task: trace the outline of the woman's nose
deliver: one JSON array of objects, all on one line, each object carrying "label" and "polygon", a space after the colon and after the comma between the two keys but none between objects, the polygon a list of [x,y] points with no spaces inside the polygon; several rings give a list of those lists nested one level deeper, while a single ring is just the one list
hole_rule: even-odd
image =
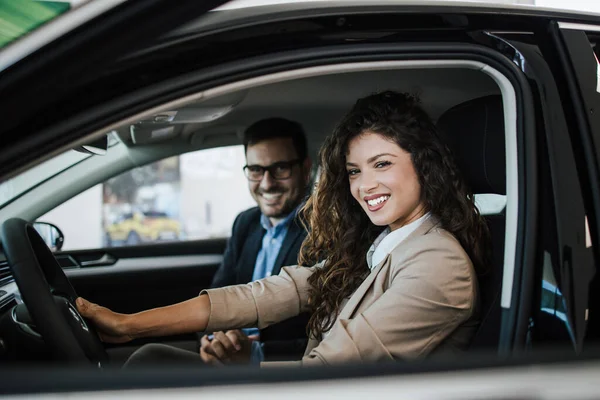
[{"label": "woman's nose", "polygon": [[367,172],[368,173],[362,173],[360,179],[359,188],[362,194],[363,193],[367,193],[371,192],[377,188],[378,184],[378,183],[374,174],[371,174]]}]

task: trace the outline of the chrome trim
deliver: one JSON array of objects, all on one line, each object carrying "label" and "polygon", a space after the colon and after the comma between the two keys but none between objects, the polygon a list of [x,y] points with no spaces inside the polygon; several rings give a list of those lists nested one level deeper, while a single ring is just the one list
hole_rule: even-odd
[{"label": "chrome trim", "polygon": [[567,22],[558,22],[558,24],[559,28],[569,30],[580,30],[587,31],[600,32],[600,25],[583,24]]},{"label": "chrome trim", "polygon": [[112,265],[117,261],[114,257],[109,254],[105,253],[99,259],[80,262],[80,266],[82,267],[101,266],[105,266]]},{"label": "chrome trim", "polygon": [[497,31],[496,30],[488,32],[495,35],[503,34],[507,34],[524,35],[533,35],[534,33],[530,31]]},{"label": "chrome trim", "polygon": [[65,274],[68,278],[88,276],[96,276],[106,274],[116,274],[170,269],[170,268],[179,270],[189,268],[193,269],[217,265],[221,263],[224,256],[220,254],[208,255],[186,255],[176,256],[146,257],[128,258],[120,259],[110,266],[95,268],[94,267],[69,269],[65,270]]},{"label": "chrome trim", "polygon": [[15,312],[17,306],[14,306],[11,310],[11,318],[15,324],[16,324],[25,332],[35,337],[42,339],[42,336],[28,325],[17,320],[16,314],[16,310]]},{"label": "chrome trim", "polygon": [[70,313],[75,320],[79,323],[83,330],[84,330],[89,333],[89,329],[84,319],[80,314],[75,307],[71,302],[67,301],[67,307]]}]

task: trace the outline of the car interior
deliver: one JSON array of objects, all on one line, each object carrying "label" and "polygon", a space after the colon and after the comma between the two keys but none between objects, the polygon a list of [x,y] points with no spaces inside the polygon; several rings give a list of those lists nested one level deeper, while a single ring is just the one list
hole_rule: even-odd
[{"label": "car interior", "polygon": [[[214,88],[131,117],[92,136],[97,138],[109,133],[112,137],[106,155],[92,155],[27,189],[0,209],[0,217],[15,216],[32,221],[85,190],[125,171],[168,157],[202,149],[241,144],[244,129],[257,120],[270,117],[282,117],[300,122],[306,131],[311,159],[316,160],[320,144],[356,99],[381,90],[407,91],[418,94],[425,109],[437,124],[441,135],[453,152],[461,170],[477,197],[480,210],[487,219],[493,242],[493,259],[488,272],[481,277],[482,309],[482,324],[472,344],[473,348],[496,352],[501,324],[501,304],[508,289],[501,287],[503,276],[510,271],[510,252],[515,245],[516,214],[511,211],[516,194],[511,185],[512,148],[507,145],[514,113],[509,92],[490,70],[470,62],[452,64],[433,61],[429,62],[368,63],[327,68],[306,69],[302,74],[282,73]],[[226,237],[155,244],[54,252],[79,296],[121,312],[135,312],[188,299],[210,285],[211,279],[222,258]],[[0,330],[11,342],[3,360],[31,362],[52,360],[50,354],[33,327],[22,321],[15,323],[9,311],[19,299],[6,262],[0,264]],[[192,334],[175,337],[136,341],[125,345],[106,345],[113,364],[119,365],[142,343],[158,341],[189,349],[196,349],[196,339]],[[485,196],[491,196],[497,201],[487,204]]]}]

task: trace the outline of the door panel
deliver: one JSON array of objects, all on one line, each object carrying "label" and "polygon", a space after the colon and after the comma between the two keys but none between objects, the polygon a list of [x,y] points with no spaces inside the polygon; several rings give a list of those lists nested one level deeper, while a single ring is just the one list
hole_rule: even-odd
[{"label": "door panel", "polygon": [[110,308],[117,312],[130,313],[186,300],[198,294],[200,290],[209,287],[213,276],[221,261],[227,239],[212,239],[208,240],[158,244],[150,246],[135,246],[105,249],[85,250],[55,253],[58,258],[67,258],[73,261],[76,265],[64,269],[78,293],[89,300]]},{"label": "door panel", "polygon": [[[213,276],[221,262],[227,239],[213,239],[209,240],[180,242],[136,246],[55,253],[58,259],[69,260],[70,266],[64,270],[78,294],[87,299],[121,313],[133,313],[152,308],[169,305],[186,300],[198,295],[201,290],[209,287]],[[197,336],[192,334],[167,337],[143,339],[120,345],[106,345],[111,361],[118,365],[123,362],[141,345],[151,342],[160,342],[195,352],[197,345]]]},{"label": "door panel", "polygon": [[222,259],[221,255],[213,255],[150,257],[130,258],[120,259],[114,264],[110,266],[75,268],[66,270],[66,274],[80,295],[118,312],[131,313],[151,308],[168,305],[186,300],[197,295],[199,291],[210,286],[212,278]]}]

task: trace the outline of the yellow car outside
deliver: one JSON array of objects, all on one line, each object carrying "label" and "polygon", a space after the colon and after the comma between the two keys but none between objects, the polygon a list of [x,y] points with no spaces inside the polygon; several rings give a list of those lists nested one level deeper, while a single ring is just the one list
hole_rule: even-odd
[{"label": "yellow car outside", "polygon": [[133,245],[149,242],[176,240],[180,238],[181,232],[181,226],[180,222],[171,218],[165,212],[148,211],[150,212],[136,212],[124,214],[114,223],[106,227],[106,246]]}]

